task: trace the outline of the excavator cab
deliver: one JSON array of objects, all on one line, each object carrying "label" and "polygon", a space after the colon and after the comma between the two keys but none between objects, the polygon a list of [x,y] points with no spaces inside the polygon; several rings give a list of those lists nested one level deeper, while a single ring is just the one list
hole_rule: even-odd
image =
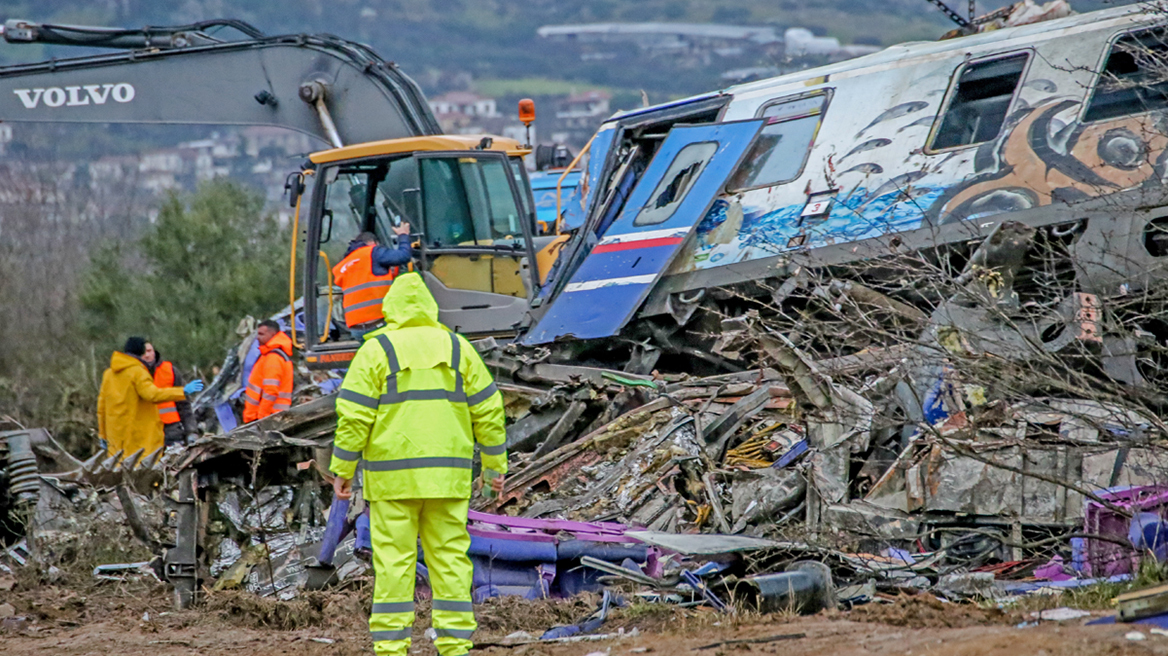
[{"label": "excavator cab", "polygon": [[339,148],[311,155],[306,177],[312,186],[301,201],[305,231],[303,317],[306,362],[310,368],[343,368],[354,355],[361,342],[347,329],[342,309],[342,289],[332,280],[331,269],[346,256],[350,242],[363,232],[373,232],[380,244],[392,247],[397,241],[393,228],[404,222],[410,223],[414,257],[410,267],[420,272],[438,303],[442,323],[471,337],[514,335],[526,319],[530,301],[537,295],[540,276],[536,266],[536,253],[554,238],[540,233],[522,157],[528,153],[514,140],[497,137],[447,135],[397,139]]}]

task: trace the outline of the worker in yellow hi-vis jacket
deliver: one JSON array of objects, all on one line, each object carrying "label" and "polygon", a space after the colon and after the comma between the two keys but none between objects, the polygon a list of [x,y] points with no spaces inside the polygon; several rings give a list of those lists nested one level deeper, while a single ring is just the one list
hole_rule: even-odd
[{"label": "worker in yellow hi-vis jacket", "polygon": [[472,487],[472,459],[476,440],[480,447],[484,481],[500,492],[507,469],[503,401],[487,368],[469,342],[438,322],[438,306],[417,273],[407,273],[396,278],[382,305],[386,326],[369,334],[349,367],[336,404],[338,422],[330,468],[335,475],[334,490],[339,498],[348,498],[358,461],[363,460],[364,496],[370,506],[375,582],[370,628],[377,655],[405,656],[409,648],[414,617],[414,581],[419,535],[433,591],[432,616],[440,656],[467,654],[476,625],[471,602],[472,565],[467,554],[471,541],[466,527]]}]

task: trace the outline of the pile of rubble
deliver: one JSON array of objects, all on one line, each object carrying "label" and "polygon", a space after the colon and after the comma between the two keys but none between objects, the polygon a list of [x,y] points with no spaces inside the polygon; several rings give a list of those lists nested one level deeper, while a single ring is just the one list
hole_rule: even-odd
[{"label": "pile of rubble", "polygon": [[[1168,499],[1162,427],[1156,418],[1118,403],[1035,397],[1013,404],[987,398],[985,387],[964,383],[946,369],[916,397],[920,416],[913,420],[902,410],[906,376],[923,368],[910,349],[815,362],[781,335],[760,329],[750,338],[759,362],[771,367],[711,377],[645,376],[547,364],[502,366],[511,383],[502,385],[513,421],[508,432],[513,471],[499,500],[477,502],[480,509],[527,518],[562,518],[585,522],[617,522],[658,535],[749,536],[757,540],[733,549],[715,539],[712,553],[755,553],[730,571],[731,582],[749,574],[774,574],[808,557],[831,564],[837,584],[856,585],[903,587],[995,596],[1051,586],[1082,585],[1097,578],[1130,576],[1147,549],[1168,550]],[[685,547],[657,537],[647,542],[690,557]],[[653,583],[625,570],[626,578],[648,586]],[[832,375],[861,384],[854,389],[834,381]]]},{"label": "pile of rubble", "polygon": [[[1168,486],[1163,486],[1162,428],[1156,419],[1118,403],[1035,397],[1010,405],[943,368],[921,365],[911,349],[883,349],[818,362],[763,325],[739,321],[738,348],[751,351],[761,368],[711,376],[640,374],[530,360],[489,340],[476,344],[496,373],[506,404],[511,472],[498,499],[477,499],[471,525],[476,600],[501,594],[565,596],[614,584],[647,599],[724,606],[726,598],[745,599],[764,609],[794,603],[804,610],[870,600],[889,590],[926,588],[952,597],[1005,595],[1132,574],[1143,551],[1168,551]],[[297,386],[298,403],[289,411],[150,456],[71,458],[44,431],[0,433],[6,451],[6,486],[45,528],[61,521],[63,505],[122,515],[142,542],[167,555],[153,570],[174,584],[187,604],[202,585],[283,598],[369,574],[368,545],[346,531],[361,520],[362,502],[340,506],[332,499],[327,466],[335,423],[334,396],[321,382],[305,378]],[[233,376],[223,373],[213,397],[222,404]],[[97,505],[84,490],[112,490]],[[35,451],[39,472],[29,469],[27,454]],[[905,398],[916,399],[915,411],[906,411]]]},{"label": "pile of rubble", "polygon": [[[792,522],[818,534],[841,526],[854,534],[916,540],[923,525],[963,521],[973,524],[1074,525],[1091,490],[1156,483],[1161,457],[1153,441],[1159,430],[1155,421],[1130,409],[1093,401],[1039,399],[1013,406],[985,402],[976,390],[948,390],[932,402],[935,423],[890,419],[882,407],[889,393],[877,379],[864,394],[835,383],[825,370],[777,335],[763,335],[757,343],[776,368],[703,378],[679,378],[668,381],[622,374],[601,378],[601,386],[584,378],[536,395],[529,389],[503,384],[509,409],[518,408],[519,419],[508,429],[513,472],[498,506],[503,512],[530,517],[562,516],[589,521],[617,520],[658,530],[781,535]],[[594,422],[571,438],[558,436],[563,422],[584,413],[573,406],[591,403],[610,411],[631,388],[641,403],[608,422]],[[554,395],[575,399],[553,427],[544,419],[545,441],[534,446],[529,425],[539,424],[535,409],[553,404]],[[549,452],[547,443],[563,444]]]}]

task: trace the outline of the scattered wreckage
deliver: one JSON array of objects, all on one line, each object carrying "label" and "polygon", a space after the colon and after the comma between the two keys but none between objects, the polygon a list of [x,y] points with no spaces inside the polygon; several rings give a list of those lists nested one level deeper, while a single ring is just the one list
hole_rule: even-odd
[{"label": "scattered wreckage", "polygon": [[[731,600],[765,609],[796,606],[805,611],[870,600],[881,590],[926,588],[955,597],[1016,591],[1021,583],[995,581],[995,571],[1017,577],[1047,570],[1062,582],[1131,574],[1145,545],[1128,537],[1135,520],[1150,524],[1168,516],[1162,425],[1151,415],[1118,403],[1035,396],[1013,405],[943,372],[919,422],[898,414],[896,375],[906,379],[923,366],[911,348],[815,361],[782,334],[749,316],[726,321],[741,353],[752,353],[759,368],[719,375],[641,374],[544,362],[489,339],[478,343],[504,394],[513,471],[499,499],[477,499],[471,523],[476,600],[507,593],[532,598],[617,587],[642,599],[728,608]],[[174,585],[178,606],[190,606],[201,587],[244,588],[260,595],[289,599],[305,588],[342,584],[369,570],[357,535],[329,534],[332,500],[326,464],[335,425],[334,396],[310,381],[302,398],[316,396],[284,412],[147,458],[98,456],[78,463],[41,430],[0,433],[6,452],[7,512],[27,514],[32,531],[24,553],[62,513],[52,509],[89,489],[113,488],[119,511],[139,538],[165,557],[151,569]],[[100,572],[112,577],[144,569],[136,563]],[[149,512],[147,497],[166,500],[166,513]],[[867,380],[855,389],[841,381]]]},{"label": "scattered wreckage", "polygon": [[[1003,361],[1002,350],[1030,348],[1025,327],[991,313],[1012,299],[1008,280],[1019,272],[993,256],[1009,240],[994,235],[984,246],[988,271],[958,276],[952,299],[924,318],[850,282],[821,286],[911,318],[923,327],[918,338],[816,359],[755,312],[724,319],[714,356],[753,367],[714,375],[639,373],[550,362],[546,351],[481,339],[477,344],[504,394],[512,472],[498,500],[478,500],[471,527],[476,600],[505,593],[531,597],[572,594],[615,584],[645,599],[726,607],[729,599],[767,609],[796,605],[805,610],[871,599],[879,590],[928,587],[951,596],[1011,593],[1040,583],[995,581],[995,575],[1046,575],[1061,583],[1132,574],[1142,551],[1161,549],[1156,527],[1168,513],[1163,423],[1134,397],[1097,399],[1035,394],[1052,388],[1049,374],[1002,392],[973,363]],[[0,432],[4,449],[7,526],[32,526],[24,542],[16,532],[6,536],[8,567],[26,563],[46,535],[68,528],[69,507],[122,517],[141,541],[162,556],[150,566],[112,564],[94,576],[119,576],[148,569],[173,584],[180,608],[193,604],[201,587],[238,588],[287,600],[307,588],[342,584],[370,568],[357,536],[329,527],[336,512],[358,521],[362,504],[337,511],[325,467],[331,448],[337,375],[301,370],[293,409],[152,455],[100,453],[80,463],[41,430]],[[235,425],[230,401],[251,347],[245,337],[196,405],[205,421]],[[1093,342],[1098,315],[1086,298],[1070,316],[1067,345]]]},{"label": "scattered wreckage", "polygon": [[[615,117],[592,142],[593,202],[563,254],[558,284],[575,292],[632,293],[620,312],[573,294],[551,295],[534,330],[516,342],[476,341],[504,393],[512,471],[498,500],[477,500],[471,527],[476,600],[503,593],[535,597],[617,586],[649,600],[729,607],[737,599],[767,610],[795,606],[805,611],[868,600],[887,590],[929,588],[948,597],[1008,595],[1132,574],[1146,554],[1168,560],[1165,363],[1164,218],[1130,207],[1164,207],[1160,186],[1132,187],[1162,168],[1137,159],[1164,151],[1163,137],[1076,127],[1075,137],[1099,147],[1065,154],[1068,126],[1055,131],[1054,115],[1067,110],[1049,79],[1023,80],[1012,65],[981,71],[1012,79],[998,134],[982,140],[973,159],[947,156],[934,171],[923,159],[940,153],[911,150],[919,169],[893,175],[898,154],[837,172],[864,178],[818,194],[810,180],[775,193],[743,183],[742,194],[721,193],[740,151],[676,235],[644,229],[638,240],[613,241],[603,233],[640,172],[648,190],[668,172],[650,156],[693,131],[714,131],[745,150],[756,136],[740,121],[702,126],[732,101],[716,95]],[[174,585],[178,606],[190,605],[204,584],[288,599],[309,587],[344,584],[367,569],[360,540],[360,500],[343,509],[332,502],[326,463],[335,426],[336,371],[300,371],[293,409],[240,427],[229,405],[251,346],[244,340],[196,404],[206,425],[224,429],[162,455],[103,454],[82,464],[51,453],[51,440],[5,433],[6,513],[31,515],[35,534],[60,490],[112,487],[136,536],[164,555],[156,570]],[[842,158],[826,139],[800,146],[815,164],[798,175],[818,176],[851,155],[887,147],[909,127],[938,139],[945,130],[916,117],[933,99],[893,106],[859,129]],[[573,279],[591,257],[630,251],[629,243],[661,240],[672,249],[639,292],[605,278]],[[958,57],[950,46],[911,46],[931,68],[937,120],[955,85],[981,61],[946,64],[929,53]],[[830,103],[844,101],[809,71],[795,96],[774,103],[817,126]],[[1037,203],[1021,173],[1056,170],[1068,175],[1131,173],[1086,189],[1077,182]],[[1117,31],[1136,29],[1144,18],[1127,9],[1100,14]],[[160,519],[139,514],[136,493],[168,500]],[[1046,26],[1046,48],[1078,45]],[[1001,64],[993,34],[976,42]],[[309,318],[285,317],[298,330],[317,325]],[[850,147],[870,130],[889,135]],[[591,273],[615,276],[606,263]]]},{"label": "scattered wreckage", "polygon": [[[796,606],[804,611],[871,600],[887,590],[928,588],[951,597],[1007,595],[1131,575],[1147,552],[1168,559],[1168,515],[1162,391],[1151,376],[1134,386],[1116,382],[1098,356],[1110,348],[1099,332],[1108,317],[1093,295],[1081,292],[1040,307],[1018,287],[1034,278],[1027,252],[1050,244],[1040,231],[1004,221],[950,277],[926,268],[930,289],[940,300],[927,312],[844,275],[797,274],[774,295],[806,294],[798,331],[753,308],[718,321],[712,347],[642,374],[646,364],[667,361],[636,347],[625,371],[556,361],[552,348],[482,340],[475,343],[504,393],[512,471],[498,500],[478,500],[471,527],[476,599],[505,594],[538,597],[614,587],[647,600],[728,608],[739,602],[770,609]],[[205,424],[226,429],[157,454],[100,454],[80,463],[39,430],[2,432],[6,526],[32,526],[29,536],[6,534],[8,568],[29,560],[43,534],[65,524],[69,506],[121,516],[140,540],[161,556],[147,569],[174,585],[177,606],[192,605],[202,587],[234,588],[287,600],[308,588],[344,584],[369,570],[360,539],[360,500],[341,510],[333,503],[326,465],[335,426],[334,397],[341,373],[299,370],[292,410],[238,426],[230,402],[248,360],[250,326],[243,324],[244,337],[195,406]],[[94,574],[116,577],[146,570],[137,562]],[[818,348],[833,333],[847,347],[830,354]],[[1144,372],[1131,351],[1109,361]],[[1138,302],[1164,302],[1148,292]]]}]

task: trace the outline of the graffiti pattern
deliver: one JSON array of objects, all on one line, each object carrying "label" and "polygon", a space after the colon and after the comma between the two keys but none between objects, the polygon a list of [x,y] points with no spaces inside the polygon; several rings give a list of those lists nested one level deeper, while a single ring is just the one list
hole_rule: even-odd
[{"label": "graffiti pattern", "polygon": [[[972,154],[972,175],[954,182],[954,168],[969,170],[969,166],[944,166],[962,153],[930,156],[940,162],[908,157],[918,168],[895,174],[880,182],[886,167],[873,162],[854,163],[839,175],[862,174],[864,181],[838,194],[827,216],[802,217],[804,203],[768,207],[747,203],[741,194],[719,197],[698,227],[691,258],[684,265],[684,269],[701,269],[770,256],[794,249],[807,249],[870,238],[936,224],[975,219],[1062,202],[1067,203],[1145,185],[1160,185],[1168,174],[1168,114],[1154,113],[1089,124],[1064,119],[1078,114],[1081,100],[1050,97],[1030,107],[1021,101],[996,140],[979,145]],[[910,102],[886,111],[856,135],[890,119],[907,117],[923,108],[923,102]],[[891,145],[889,138],[868,138],[850,149],[839,161]],[[1053,81],[1038,79],[1026,85],[1044,91],[1058,90]],[[933,123],[931,117],[917,118],[895,131]]]}]

